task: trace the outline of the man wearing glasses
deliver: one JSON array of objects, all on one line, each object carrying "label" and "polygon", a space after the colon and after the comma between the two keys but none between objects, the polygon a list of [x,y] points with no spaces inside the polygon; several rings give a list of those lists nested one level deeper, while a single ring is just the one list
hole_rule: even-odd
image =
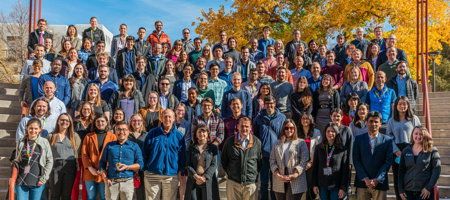
[{"label": "man wearing glasses", "polygon": [[190,37],[190,29],[186,28],[185,27],[182,31],[183,37],[181,40],[183,44],[182,43],[183,49],[184,51],[189,54],[193,49],[194,51],[194,45],[192,39]]}]

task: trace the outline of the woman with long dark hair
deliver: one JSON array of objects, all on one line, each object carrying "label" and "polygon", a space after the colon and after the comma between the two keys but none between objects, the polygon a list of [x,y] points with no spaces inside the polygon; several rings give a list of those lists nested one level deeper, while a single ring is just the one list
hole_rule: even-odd
[{"label": "woman with long dark hair", "polygon": [[280,138],[277,143],[272,149],[270,156],[270,166],[273,176],[273,188],[277,200],[292,199],[300,199],[307,189],[307,183],[305,170],[309,157],[309,152],[306,144],[303,139],[299,139],[297,133],[297,128],[294,121],[292,119],[288,119],[284,122]]},{"label": "woman with long dark hair", "polygon": [[314,101],[313,116],[315,116],[316,124],[319,130],[323,132],[325,127],[330,121],[330,115],[332,110],[340,107],[340,99],[339,94],[337,90],[333,89],[334,81],[331,75],[324,74],[319,88],[313,95]]},{"label": "woman with long dark hair", "polygon": [[144,107],[144,102],[142,94],[136,87],[136,81],[134,77],[130,74],[129,75],[125,75],[122,79],[122,86],[120,92],[119,90],[118,98],[115,100],[116,104],[113,108],[120,108],[124,111],[125,117],[125,122],[129,122],[130,119],[133,114],[138,112],[140,108]]},{"label": "woman with long dark hair", "polygon": [[350,124],[349,127],[351,129],[353,136],[354,137],[355,137],[362,134],[367,133],[366,119],[369,112],[369,105],[365,103],[360,103],[357,107],[356,112],[357,110],[357,113]]},{"label": "woman with long dark hair", "polygon": [[17,179],[11,180],[10,185],[15,185],[15,190],[17,199],[24,200],[40,200],[43,192],[45,188],[45,184],[49,178],[53,165],[53,157],[51,148],[48,140],[40,136],[42,129],[42,125],[40,120],[36,118],[31,118],[26,125],[25,135],[22,139],[18,141],[13,161],[13,175],[17,172]]},{"label": "woman with long dark hair", "polygon": [[78,37],[77,29],[75,25],[69,25],[66,32],[66,35],[62,37],[61,42],[61,46],[63,46],[63,44],[65,41],[69,41],[71,42],[71,46],[78,50],[81,48],[82,44],[82,42]]},{"label": "woman with long dark hair", "polygon": [[262,109],[264,108],[264,98],[272,95],[272,91],[269,83],[262,83],[260,87],[259,88],[257,95],[253,98],[252,103],[252,112],[253,118],[257,116]]},{"label": "woman with long dark hair", "polygon": [[398,191],[398,173],[399,163],[400,157],[404,148],[406,148],[411,140],[411,135],[413,131],[414,127],[421,125],[419,118],[413,114],[408,97],[402,96],[397,98],[394,104],[394,111],[393,116],[387,123],[386,134],[391,136],[394,141],[393,151],[396,157],[395,161],[392,165],[393,172],[394,176],[394,186],[397,198],[399,199],[400,195]]},{"label": "woman with long dark hair", "polygon": [[67,106],[71,109],[71,113],[74,117],[74,113],[80,104],[82,100],[82,96],[85,89],[89,81],[87,77],[87,73],[85,65],[81,63],[77,63],[74,67],[72,76],[69,78],[69,82],[71,87],[71,93],[72,91],[71,98],[71,102],[69,106]]},{"label": "woman with long dark hair", "polygon": [[153,91],[148,94],[148,99],[147,106],[143,108],[140,109],[139,112],[144,119],[146,126],[146,130],[149,131],[153,128],[154,128],[160,125],[160,118],[162,114],[163,109],[161,107],[158,93]]},{"label": "woman with long dark hair", "polygon": [[310,114],[305,113],[301,116],[298,131],[298,136],[305,141],[309,151],[309,159],[307,163],[305,168],[306,172],[307,182],[308,189],[306,193],[306,199],[309,200],[315,199],[316,196],[313,190],[312,184],[313,174],[312,166],[314,161],[314,153],[316,145],[320,143],[322,140],[321,132],[317,129],[315,127],[313,116]]},{"label": "woman with long dark hair", "polygon": [[[96,84],[92,83],[88,85],[87,86],[86,93],[85,102],[89,102],[94,107],[94,111],[96,116],[100,116],[103,115],[110,119],[111,112],[111,108],[106,101],[105,101],[101,98],[101,94],[99,86]],[[75,118],[80,113],[76,112],[75,112]]]},{"label": "woman with long dark hair", "polygon": [[93,132],[86,135],[83,141],[81,148],[81,156],[84,168],[83,175],[83,179],[85,183],[87,190],[87,196],[88,200],[95,200],[98,194],[100,200],[105,200],[105,185],[104,180],[98,170],[100,158],[103,150],[110,141],[116,141],[116,135],[109,131],[109,125],[108,118],[102,115],[103,116],[97,116],[94,120],[94,125]]},{"label": "woman with long dark hair", "polygon": [[80,138],[73,128],[73,121],[69,114],[63,113],[57,118],[57,124],[53,133],[48,136],[53,156],[54,163],[51,175],[49,188],[51,188],[50,193],[50,198],[52,199],[71,200],[71,195],[72,187],[76,178],[78,152],[81,142]]},{"label": "woman with long dark hair", "polygon": [[305,76],[301,76],[297,81],[296,83],[295,92],[290,95],[291,105],[293,115],[293,119],[299,119],[304,113],[309,114],[311,114],[313,109],[313,98],[311,90],[309,89],[308,82],[307,78]]},{"label": "woman with long dark hair", "polygon": [[82,42],[82,46],[81,48],[78,52],[79,59],[84,63],[82,64],[86,64],[88,57],[94,53],[94,52],[92,48],[92,42],[90,38],[84,38]]},{"label": "woman with long dark hair", "polygon": [[350,182],[349,153],[342,142],[339,132],[340,127],[333,123],[331,123],[325,127],[325,136],[321,143],[317,146],[314,154],[313,175],[315,177],[313,180],[314,193],[320,196],[320,200],[336,200],[344,198],[349,186]]},{"label": "woman with long dark hair", "polygon": [[349,126],[353,119],[357,114],[357,107],[360,102],[360,99],[357,93],[352,93],[347,96],[346,100],[342,106],[343,113],[342,124],[346,125],[344,126]]},{"label": "woman with long dark hair", "polygon": [[32,65],[33,71],[31,75],[27,76],[24,77],[21,82],[19,89],[19,100],[21,104],[22,110],[22,117],[27,116],[29,113],[32,102],[36,99],[40,97],[38,90],[38,85],[40,76],[42,75],[42,71],[41,70],[43,66],[43,62],[41,60],[37,59],[33,61]]},{"label": "woman with long dark hair", "polygon": [[189,147],[187,155],[187,159],[188,177],[186,187],[185,200],[196,199],[208,200],[219,199],[219,191],[217,183],[212,183],[215,181],[217,182],[216,172],[218,165],[217,161],[218,151],[218,147],[213,144],[208,142],[209,134],[209,129],[206,125],[202,125],[198,127],[192,140],[193,141]]},{"label": "woman with long dark hair", "polygon": [[435,199],[434,194],[434,189],[441,172],[441,165],[440,156],[436,147],[433,146],[433,141],[427,129],[421,126],[413,128],[411,139],[410,141],[411,145],[407,147],[402,151],[399,168],[398,185],[399,193],[402,200],[410,200],[421,199],[428,200]]}]

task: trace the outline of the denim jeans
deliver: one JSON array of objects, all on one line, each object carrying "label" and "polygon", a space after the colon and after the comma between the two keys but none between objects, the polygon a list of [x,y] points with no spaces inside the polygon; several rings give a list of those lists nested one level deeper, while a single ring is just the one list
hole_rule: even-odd
[{"label": "denim jeans", "polygon": [[[260,174],[260,192],[259,199],[264,200],[268,200],[270,194],[270,199],[275,199],[275,194],[272,188],[272,173],[270,167],[270,162],[268,157],[263,157],[262,160],[262,164]],[[269,185],[270,182],[270,186]],[[270,187],[270,191],[269,190]]]},{"label": "denim jeans", "polygon": [[103,183],[98,183],[94,181],[85,181],[85,184],[87,192],[87,196],[88,200],[96,200],[97,193],[99,195],[100,199],[101,200],[105,200],[105,184]]},{"label": "denim jeans", "polygon": [[17,199],[23,199],[36,200],[40,200],[44,189],[45,187],[45,185],[39,186],[30,186],[16,185],[16,193]]},{"label": "denim jeans", "polygon": [[321,187],[319,188],[320,194],[320,200],[337,200],[339,199],[338,196],[339,189],[338,188],[334,188],[330,189],[327,187]]}]

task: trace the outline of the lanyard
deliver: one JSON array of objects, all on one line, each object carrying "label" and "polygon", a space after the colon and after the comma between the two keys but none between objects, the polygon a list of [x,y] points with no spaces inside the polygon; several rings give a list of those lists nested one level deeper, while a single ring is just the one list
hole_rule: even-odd
[{"label": "lanyard", "polygon": [[36,143],[35,141],[30,151],[30,146],[28,142],[27,141],[26,150],[26,155],[28,159],[27,165],[29,165],[30,162],[33,154],[34,154],[35,149],[36,145]]},{"label": "lanyard", "polygon": [[[329,167],[330,161],[334,151],[335,147],[333,146],[332,145],[330,152],[328,153],[326,158],[327,158],[326,163],[327,167]],[[327,151],[328,152],[328,144],[326,149]]]}]

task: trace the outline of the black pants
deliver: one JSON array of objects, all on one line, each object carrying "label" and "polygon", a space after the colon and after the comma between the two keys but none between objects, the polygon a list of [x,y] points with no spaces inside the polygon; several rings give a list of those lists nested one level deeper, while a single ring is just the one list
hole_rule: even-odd
[{"label": "black pants", "polygon": [[50,180],[49,182],[50,186],[49,191],[50,189],[50,195],[52,200],[71,200],[71,193],[77,171],[76,160],[58,160],[54,161],[53,170],[51,174]]},{"label": "black pants", "polygon": [[318,177],[313,177],[313,170],[314,169],[310,168],[306,171],[307,181],[307,187],[306,196],[306,200],[312,200],[316,199],[316,195],[313,190],[312,182],[313,178],[317,178]]},{"label": "black pants", "polygon": [[[392,166],[394,182],[394,187],[396,198],[397,200],[401,200],[401,198],[399,194],[398,185],[399,166],[400,165],[394,162],[393,162]],[[396,144],[400,151],[404,151],[402,150],[410,144],[407,143],[399,143],[401,144]],[[394,155],[394,160],[396,156],[397,155]]]},{"label": "black pants", "polygon": [[136,200],[145,200],[145,192],[144,177],[144,173],[141,171],[139,171],[139,176],[141,183],[140,187],[136,189],[135,188],[135,193],[134,195]]},{"label": "black pants", "polygon": [[[421,191],[417,192],[407,191],[405,193],[407,197],[407,200],[424,200],[419,196],[421,195]],[[430,195],[428,199],[424,199],[426,200],[430,200],[434,199],[434,191],[432,190],[428,192],[430,192]]]}]

